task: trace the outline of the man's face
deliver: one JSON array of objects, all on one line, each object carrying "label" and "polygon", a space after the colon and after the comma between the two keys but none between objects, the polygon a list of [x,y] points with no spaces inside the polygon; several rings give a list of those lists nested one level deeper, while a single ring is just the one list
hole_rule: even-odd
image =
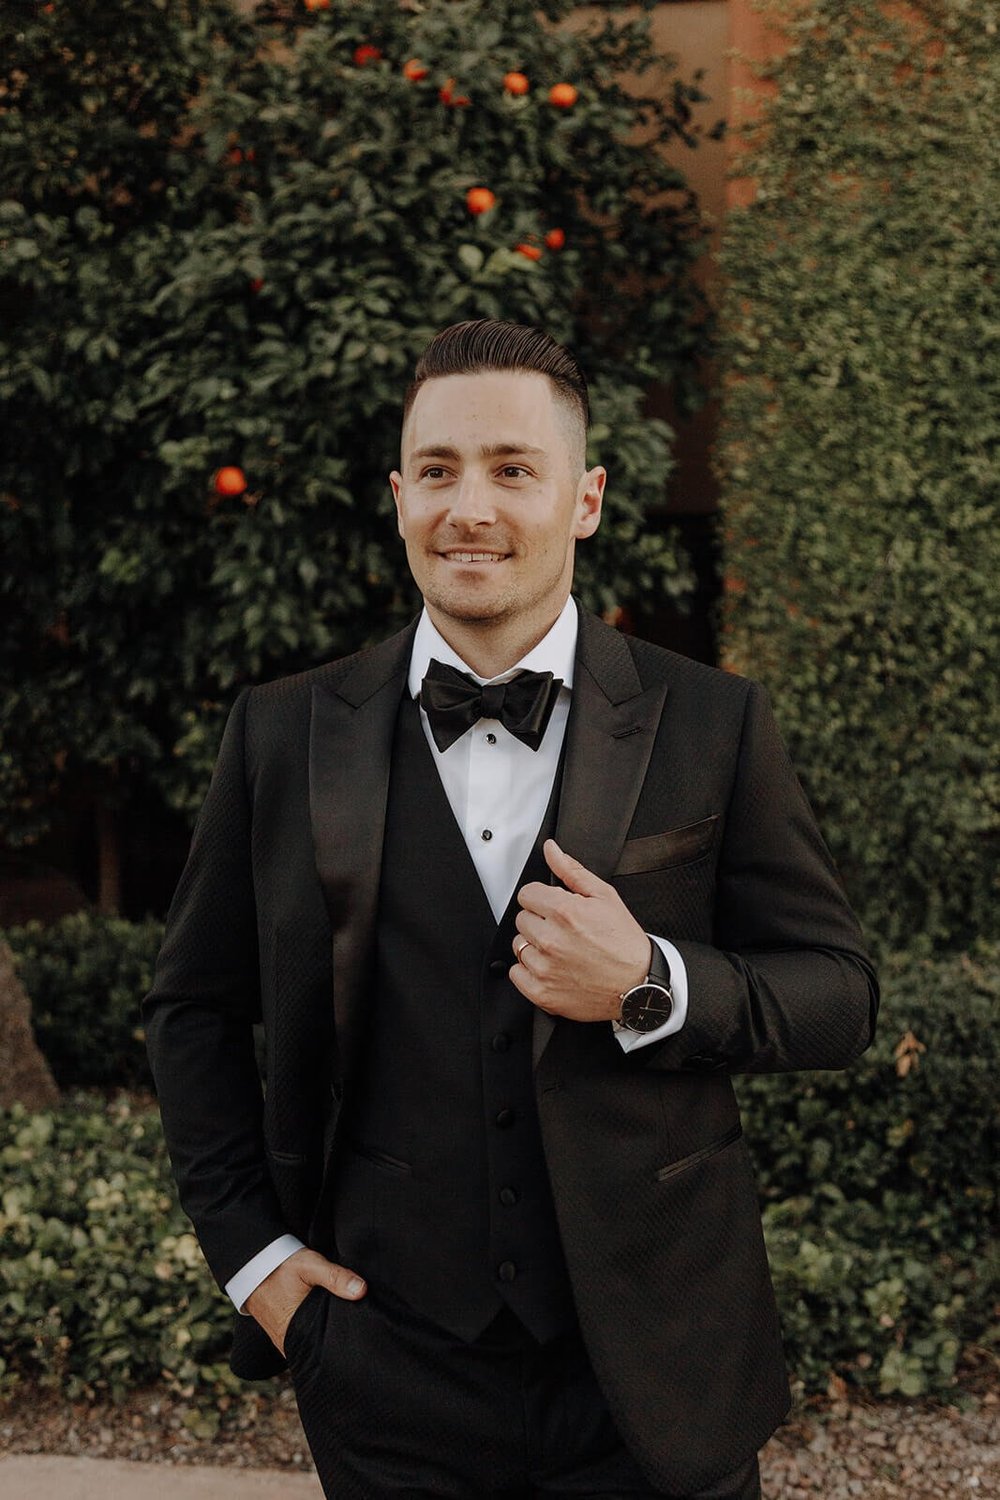
[{"label": "man's face", "polygon": [[484,372],[429,379],[418,391],[403,431],[401,471],[389,476],[410,568],[434,622],[441,628],[450,621],[487,629],[511,627],[540,639],[561,610],[571,587],[576,539],[592,535],[599,522],[605,474],[601,468],[582,473],[573,462],[573,417],[554,396],[551,382],[542,374],[519,372]]}]

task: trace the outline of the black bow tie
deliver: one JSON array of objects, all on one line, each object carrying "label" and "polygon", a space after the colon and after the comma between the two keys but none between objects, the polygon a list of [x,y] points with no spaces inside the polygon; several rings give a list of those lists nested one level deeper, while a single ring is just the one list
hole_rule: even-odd
[{"label": "black bow tie", "polygon": [[482,718],[498,719],[508,731],[535,751],[539,748],[562,684],[551,672],[539,673],[525,670],[508,682],[481,685],[469,674],[432,659],[421,685],[420,702],[427,714],[433,736],[439,750],[444,751]]}]

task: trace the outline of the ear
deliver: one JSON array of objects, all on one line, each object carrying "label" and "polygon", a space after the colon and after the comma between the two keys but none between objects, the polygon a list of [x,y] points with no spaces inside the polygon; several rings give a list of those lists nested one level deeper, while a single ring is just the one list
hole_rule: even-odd
[{"label": "ear", "polygon": [[392,492],[397,514],[397,527],[399,535],[405,539],[405,534],[403,520],[401,495],[402,489],[402,476],[399,471],[393,470],[389,476],[389,481]]},{"label": "ear", "polygon": [[588,538],[597,530],[600,521],[604,490],[607,477],[606,470],[601,466],[597,466],[583,474],[579,483],[576,500],[576,523],[573,535],[579,539]]}]

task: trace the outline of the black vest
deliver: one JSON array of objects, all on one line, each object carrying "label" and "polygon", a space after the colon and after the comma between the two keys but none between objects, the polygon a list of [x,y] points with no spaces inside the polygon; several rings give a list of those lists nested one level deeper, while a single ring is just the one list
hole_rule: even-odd
[{"label": "black vest", "polygon": [[[333,1208],[337,1257],[438,1325],[469,1341],[479,1335],[505,1303],[537,1339],[547,1339],[571,1326],[574,1316],[536,1114],[531,1067],[532,1006],[509,981],[516,897],[498,927],[447,799],[420,723],[419,710],[407,693],[401,704],[393,748],[376,936],[375,976],[364,1054],[342,1115]],[[540,845],[554,828],[560,777],[520,881],[548,878]]]}]

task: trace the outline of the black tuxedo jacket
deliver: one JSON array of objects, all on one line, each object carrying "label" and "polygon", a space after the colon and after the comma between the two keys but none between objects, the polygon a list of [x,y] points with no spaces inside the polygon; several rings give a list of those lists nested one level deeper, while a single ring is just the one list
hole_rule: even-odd
[{"label": "black tuxedo jacket", "polygon": [[[556,839],[564,849],[616,888],[641,926],[675,941],[688,969],[689,1017],[679,1034],[625,1056],[607,1027],[534,1015],[534,1075],[543,1142],[579,1320],[592,1362],[623,1436],[651,1476],[680,1491],[693,1490],[744,1461],[763,1443],[787,1410],[788,1392],[754,1186],[730,1077],[735,1072],[844,1067],[871,1042],[879,994],[857,927],[758,685],[619,634],[582,612]],[[318,1215],[344,1093],[351,1090],[366,1020],[391,744],[410,654],[413,626],[378,647],[299,675],[243,691],[235,704],[174,901],[145,1014],[150,1053],[180,1197],[220,1286],[283,1231],[329,1249],[331,1228]],[[250,1377],[272,1374],[282,1362],[256,1322],[239,1318],[233,1368]],[[261,1089],[251,1024],[263,1019],[267,1086]]]}]

